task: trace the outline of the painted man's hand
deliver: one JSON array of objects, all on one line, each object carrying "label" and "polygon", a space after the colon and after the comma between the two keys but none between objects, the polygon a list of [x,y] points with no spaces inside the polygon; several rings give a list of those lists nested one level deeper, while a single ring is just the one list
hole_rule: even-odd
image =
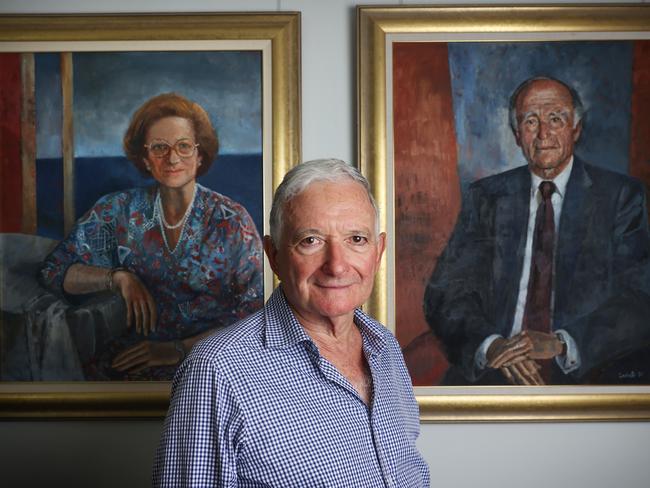
[{"label": "painted man's hand", "polygon": [[563,353],[563,345],[559,340],[555,334],[542,332],[531,330],[526,330],[506,340],[502,338],[496,339],[487,351],[488,366],[494,368],[499,368],[508,367],[521,362],[525,359],[539,360],[540,359],[550,359]]},{"label": "painted man's hand", "polygon": [[550,359],[563,354],[563,345],[555,334],[551,333],[545,333],[532,330],[523,331],[521,335],[530,339],[532,346],[532,348],[528,354],[531,359]]},{"label": "painted man's hand", "polygon": [[487,367],[498,369],[508,365],[518,363],[528,358],[528,354],[531,350],[533,346],[532,341],[527,337],[523,337],[519,334],[508,339],[502,338],[495,339],[490,346],[486,354],[487,362]]},{"label": "painted man's hand", "polygon": [[520,361],[511,363],[510,365],[501,367],[500,370],[509,383],[513,385],[524,385],[533,386],[544,385],[545,383],[540,374],[541,366],[533,360],[525,359]]}]

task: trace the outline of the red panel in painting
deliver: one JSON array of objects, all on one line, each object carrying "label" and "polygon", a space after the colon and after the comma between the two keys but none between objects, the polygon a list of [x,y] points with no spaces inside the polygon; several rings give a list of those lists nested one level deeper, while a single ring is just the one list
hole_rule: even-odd
[{"label": "red panel in painting", "polygon": [[630,174],[644,182],[649,192],[650,190],[650,83],[650,41],[635,41],[633,76],[632,107],[630,147]]},{"label": "red panel in painting", "polygon": [[393,48],[393,85],[396,260],[395,280],[396,318],[396,335],[405,352],[405,357],[415,385],[437,384],[446,369],[447,363],[425,321],[422,304],[425,285],[452,231],[460,206],[461,199],[457,166],[457,152],[447,47],[446,43],[394,43]]},{"label": "red panel in painting", "polygon": [[0,232],[20,232],[22,216],[22,170],[20,149],[21,105],[21,85],[20,54],[6,53],[0,53],[0,60],[0,200]]}]

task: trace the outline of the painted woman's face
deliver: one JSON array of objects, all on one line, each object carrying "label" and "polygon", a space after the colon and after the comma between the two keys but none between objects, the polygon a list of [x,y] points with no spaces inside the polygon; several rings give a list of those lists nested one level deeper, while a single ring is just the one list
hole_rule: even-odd
[{"label": "painted woman's face", "polygon": [[146,139],[147,154],[144,159],[147,168],[155,179],[162,185],[171,188],[182,188],[195,181],[198,167],[200,166],[202,158],[197,148],[194,131],[190,121],[181,117],[172,116],[163,118],[151,125],[147,132]]}]

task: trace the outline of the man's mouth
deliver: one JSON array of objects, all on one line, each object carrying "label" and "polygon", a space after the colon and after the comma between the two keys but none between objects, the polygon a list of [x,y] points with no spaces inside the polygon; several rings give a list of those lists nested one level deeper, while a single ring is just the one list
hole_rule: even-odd
[{"label": "man's mouth", "polygon": [[535,150],[538,151],[543,151],[556,150],[559,148],[556,146],[546,146],[542,147],[535,147]]},{"label": "man's mouth", "polygon": [[316,283],[317,286],[321,288],[330,289],[343,289],[352,286],[352,283]]}]

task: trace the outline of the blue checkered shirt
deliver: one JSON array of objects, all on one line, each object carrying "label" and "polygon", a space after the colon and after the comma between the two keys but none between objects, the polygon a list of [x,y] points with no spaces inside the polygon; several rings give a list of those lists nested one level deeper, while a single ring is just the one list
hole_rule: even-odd
[{"label": "blue checkered shirt", "polygon": [[153,486],[170,487],[429,487],[429,472],[415,445],[419,432],[418,409],[399,345],[390,332],[358,309],[353,317],[362,335],[364,352],[372,374],[373,386],[372,407],[367,406],[350,383],[319,351],[292,313],[281,290],[277,289],[261,311],[197,344],[177,372],[172,387],[172,397],[153,471]]}]

